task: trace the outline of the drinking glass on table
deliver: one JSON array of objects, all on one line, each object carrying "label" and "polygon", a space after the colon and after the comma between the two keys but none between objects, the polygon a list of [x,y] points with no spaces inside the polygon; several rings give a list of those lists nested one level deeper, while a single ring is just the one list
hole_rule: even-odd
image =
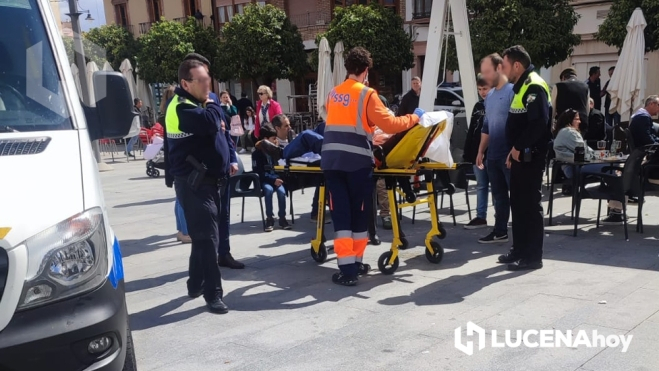
[{"label": "drinking glass on table", "polygon": [[601,140],[597,142],[597,149],[601,151],[606,149],[606,142],[605,140]]},{"label": "drinking glass on table", "polygon": [[621,141],[617,140],[613,140],[611,146],[611,155],[614,156],[615,156],[620,148],[621,144]]}]

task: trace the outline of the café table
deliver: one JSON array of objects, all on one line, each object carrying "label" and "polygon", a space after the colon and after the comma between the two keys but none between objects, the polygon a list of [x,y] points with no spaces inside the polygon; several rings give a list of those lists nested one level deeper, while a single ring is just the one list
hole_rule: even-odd
[{"label": "caf\u00e9 table", "polygon": [[[575,218],[574,217],[575,200],[579,190],[579,186],[578,182],[580,173],[582,168],[587,165],[598,164],[610,164],[608,165],[623,164],[629,155],[619,156],[614,155],[606,157],[589,160],[577,161],[570,161],[554,159],[554,164],[552,170],[552,179],[557,169],[564,165],[571,166],[573,175],[571,179],[572,186],[571,219]],[[554,194],[554,183],[553,178],[550,184],[550,189],[548,209],[549,214],[548,225],[552,225],[553,206]]]}]

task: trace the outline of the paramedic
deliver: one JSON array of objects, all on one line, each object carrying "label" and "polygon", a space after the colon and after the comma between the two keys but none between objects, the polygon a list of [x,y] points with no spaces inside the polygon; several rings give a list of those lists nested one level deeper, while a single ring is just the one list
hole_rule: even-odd
[{"label": "paramedic", "polygon": [[363,83],[367,80],[368,69],[372,67],[372,61],[369,51],[357,46],[348,52],[345,62],[348,78],[330,92],[326,105],[328,111],[321,154],[321,168],[324,174],[329,195],[330,209],[335,231],[334,247],[340,271],[332,276],[332,282],[350,287],[356,284],[358,275],[367,274],[371,266],[361,263],[368,240],[367,228],[368,218],[367,213],[369,209],[374,185],[372,178],[374,163],[371,146],[371,139],[375,125],[387,133],[403,132],[418,123],[424,111],[418,108],[414,114],[398,117],[392,117],[373,89],[366,87]]},{"label": "paramedic", "polygon": [[203,295],[211,312],[223,314],[228,312],[228,308],[222,300],[223,294],[220,269],[217,264],[217,248],[219,241],[220,215],[222,196],[230,170],[229,144],[221,128],[222,108],[209,97],[210,89],[210,77],[203,63],[196,60],[186,60],[179,66],[178,75],[180,86],[175,89],[175,95],[167,108],[166,121],[167,131],[169,172],[175,177],[174,185],[177,198],[181,204],[188,226],[189,235],[192,241],[192,248],[189,263],[188,295],[193,298]]},{"label": "paramedic", "polygon": [[510,198],[512,215],[513,247],[509,253],[499,257],[499,262],[508,264],[508,270],[525,270],[542,268],[542,261],[544,229],[541,184],[547,150],[551,137],[550,128],[551,105],[549,88],[546,82],[535,72],[529,55],[523,47],[518,45],[509,48],[503,52],[503,73],[513,85],[514,94],[506,125],[506,136],[512,148],[505,164],[511,169],[510,180]]}]

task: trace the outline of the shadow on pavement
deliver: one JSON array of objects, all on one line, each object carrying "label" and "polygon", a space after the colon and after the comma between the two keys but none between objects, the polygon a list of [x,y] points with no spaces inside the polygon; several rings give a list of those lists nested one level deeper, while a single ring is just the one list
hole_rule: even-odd
[{"label": "shadow on pavement", "polygon": [[201,306],[188,310],[171,314],[166,314],[175,310],[188,301],[193,300],[186,296],[183,296],[172,300],[162,305],[140,312],[131,314],[130,316],[131,330],[136,331],[144,330],[155,327],[175,323],[187,319],[206,312],[206,306]]},{"label": "shadow on pavement", "polygon": [[122,208],[135,207],[152,205],[164,203],[170,203],[175,201],[175,197],[170,197],[172,198],[156,199],[132,203],[117,205],[113,206],[113,208]]},{"label": "shadow on pavement", "polygon": [[184,246],[191,246],[188,244],[182,244],[176,240],[176,234],[172,234],[170,235],[155,235],[147,237],[143,239],[128,239],[120,240],[120,244],[122,255],[125,258],[136,254],[149,253],[164,248]]}]

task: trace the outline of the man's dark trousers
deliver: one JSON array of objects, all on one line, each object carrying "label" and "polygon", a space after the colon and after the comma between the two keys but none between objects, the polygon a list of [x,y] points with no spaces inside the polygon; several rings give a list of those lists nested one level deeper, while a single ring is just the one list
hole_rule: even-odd
[{"label": "man's dark trousers", "polygon": [[[541,203],[542,195],[542,179],[546,152],[533,153],[532,162],[519,162],[512,160],[510,180],[510,200],[512,216],[513,244],[514,254],[521,259],[527,259],[532,262],[542,261],[544,230],[543,208]],[[521,152],[520,159],[525,155]]]},{"label": "man's dark trousers", "polygon": [[217,264],[217,248],[219,241],[219,223],[220,219],[219,212],[222,202],[221,195],[225,187],[221,188],[214,184],[201,184],[197,190],[192,190],[185,177],[177,177],[174,184],[177,198],[183,208],[185,217],[188,224],[188,231],[192,241],[192,249],[189,264],[189,278],[187,283],[188,291],[193,292],[200,290],[203,285],[203,293],[205,300],[209,302],[223,295],[220,270]]},{"label": "man's dark trousers", "polygon": [[221,200],[221,204],[219,210],[219,244],[217,249],[218,255],[221,258],[230,253],[230,238],[229,234],[230,222],[230,187],[224,187],[222,193],[220,194]]}]

